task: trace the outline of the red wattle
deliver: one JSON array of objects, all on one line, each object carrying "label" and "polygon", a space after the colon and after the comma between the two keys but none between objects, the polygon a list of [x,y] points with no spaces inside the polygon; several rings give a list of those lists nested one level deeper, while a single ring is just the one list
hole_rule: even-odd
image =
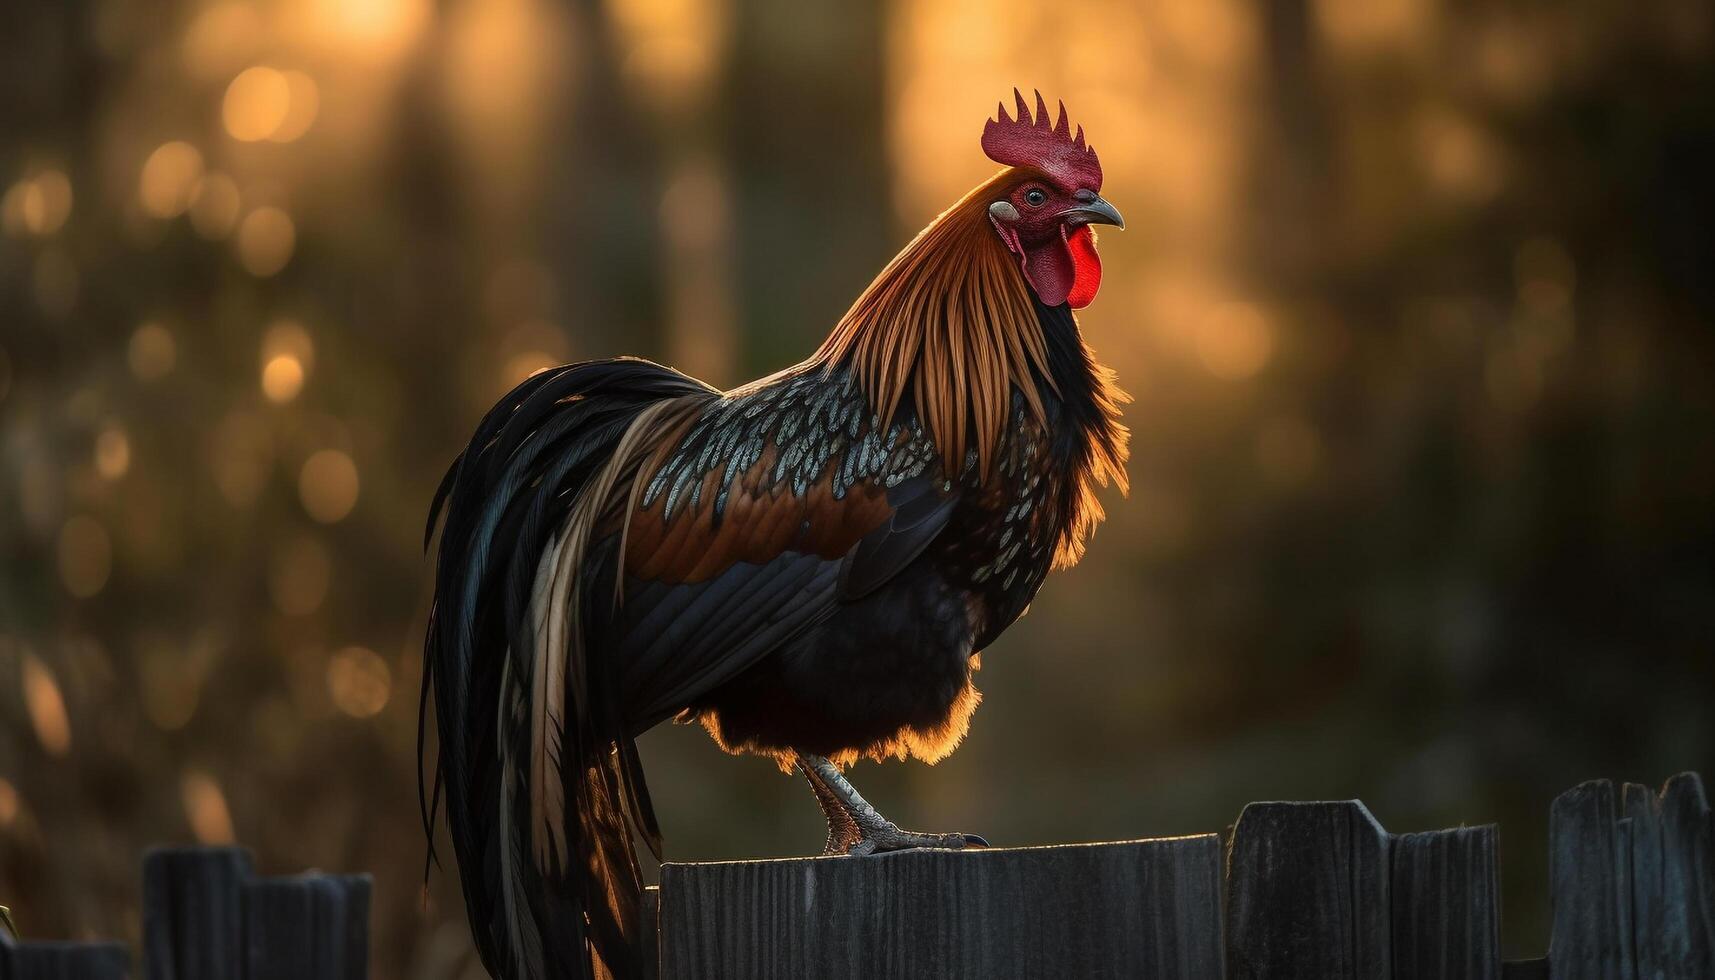
[{"label": "red wattle", "polygon": [[1080,226],[1067,237],[1067,245],[1073,259],[1074,271],[1073,282],[1065,300],[1073,309],[1082,309],[1093,301],[1100,286],[1101,278],[1101,263],[1095,247],[1093,234],[1088,226]]}]

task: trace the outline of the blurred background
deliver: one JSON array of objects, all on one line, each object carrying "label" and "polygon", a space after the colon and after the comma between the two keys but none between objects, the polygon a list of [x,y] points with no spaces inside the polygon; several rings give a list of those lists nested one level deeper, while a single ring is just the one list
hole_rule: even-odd
[{"label": "blurred background", "polygon": [[[1597,775],[1653,782],[1684,768],[1715,776],[1715,270],[1715,8],[1703,0],[1482,4],[1400,0],[926,0],[875,5],[812,0],[14,0],[0,44],[0,895],[31,937],[137,937],[138,854],[151,842],[244,842],[265,871],[368,870],[377,876],[375,967],[378,978],[478,977],[451,868],[424,879],[413,742],[428,575],[421,525],[437,479],[489,403],[532,370],[571,359],[635,352],[729,386],[805,356],[894,249],[993,168],[977,147],[982,122],[1014,85],[1064,99],[1097,147],[1129,230],[1104,236],[1105,286],[1082,329],[1132,393],[1132,483],[1079,568],[1051,579],[1031,612],[984,656],[985,703],[961,752],[937,767],[859,765],[855,781],[902,826],[981,832],[1002,845],[1219,831],[1252,799],[1360,798],[1395,832],[1500,821],[1508,955],[1543,949],[1546,813],[1553,794]],[[700,730],[667,727],[644,742],[672,858],[812,854],[824,833],[810,793],[763,761],[723,758]]]}]

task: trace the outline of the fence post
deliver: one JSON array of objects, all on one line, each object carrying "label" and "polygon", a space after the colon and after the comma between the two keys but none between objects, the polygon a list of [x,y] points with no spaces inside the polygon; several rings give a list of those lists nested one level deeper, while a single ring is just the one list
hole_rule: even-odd
[{"label": "fence post", "polygon": [[1551,809],[1550,834],[1552,928],[1549,954],[1554,980],[1636,980],[1631,929],[1631,821],[1617,819],[1615,791],[1611,781],[1588,781],[1556,798]]},{"label": "fence post", "polygon": [[143,936],[146,980],[243,980],[240,888],[253,872],[250,852],[235,848],[156,848],[146,853],[143,864]]},{"label": "fence post", "polygon": [[366,980],[368,965],[368,916],[372,883],[369,875],[330,875],[311,873],[297,876],[252,879],[242,886],[246,980],[295,980],[313,977],[319,980]]},{"label": "fence post", "polygon": [[1396,835],[1392,841],[1392,936],[1394,980],[1500,980],[1499,909],[1495,826],[1488,826]]},{"label": "fence post", "polygon": [[10,945],[0,942],[0,980],[128,980],[131,965],[129,951],[122,943],[32,942]]},{"label": "fence post", "polygon": [[1253,803],[1244,808],[1233,833],[1229,857],[1226,912],[1228,977],[1237,980],[1388,980],[1391,970],[1389,837],[1361,802]]},{"label": "fence post", "polygon": [[1624,812],[1631,823],[1631,886],[1633,946],[1638,976],[1650,980],[1690,980],[1715,976],[1715,935],[1715,872],[1712,868],[1711,816],[1701,782],[1695,773],[1683,773],[1669,780],[1660,795],[1638,784],[1626,784],[1623,797]]},{"label": "fence post", "polygon": [[663,866],[660,899],[660,979],[833,980],[927,976],[976,980],[1052,977],[1123,977],[1138,980],[1217,980],[1221,976],[1219,840],[1214,834],[1194,837],[1108,844],[965,851],[919,851],[859,858],[824,858]]}]

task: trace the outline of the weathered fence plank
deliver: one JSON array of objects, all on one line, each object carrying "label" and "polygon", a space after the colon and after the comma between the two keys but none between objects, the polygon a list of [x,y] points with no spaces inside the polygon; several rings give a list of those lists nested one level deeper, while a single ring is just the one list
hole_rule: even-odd
[{"label": "weathered fence plank", "polygon": [[839,858],[663,866],[660,902],[660,976],[665,980],[924,977],[998,979],[1047,977],[1212,980],[1221,976],[1219,839],[1205,836],[1112,844],[967,851],[920,851],[855,859]]},{"label": "weathered fence plank", "polygon": [[1392,922],[1393,980],[1499,980],[1501,965],[1499,938],[1499,904],[1496,853],[1496,827],[1488,826],[1396,835],[1392,842]]},{"label": "weathered fence plank", "polygon": [[131,966],[129,950],[121,943],[29,942],[10,946],[0,943],[0,980],[128,980]]},{"label": "weathered fence plank", "polygon": [[365,980],[368,972],[368,940],[367,927],[371,888],[370,876],[309,874],[294,877],[262,878],[246,882],[242,889],[246,980],[296,980],[313,977],[319,980]]},{"label": "weathered fence plank", "polygon": [[1226,919],[1228,976],[1235,980],[1330,980],[1387,978],[1391,972],[1389,836],[1360,802],[1328,803],[1259,803],[1246,806],[1233,832],[1228,867]]},{"label": "weathered fence plank", "polygon": [[1711,869],[1712,852],[1710,811],[1700,779],[1692,772],[1671,778],[1659,795],[1638,784],[1626,784],[1622,807],[1632,826],[1631,885],[1633,947],[1638,976],[1647,980],[1687,980],[1715,977],[1715,875]]},{"label": "weathered fence plank", "polygon": [[242,849],[202,848],[157,848],[145,855],[143,866],[143,926],[146,980],[244,980],[241,941],[241,884],[253,874],[250,854]]},{"label": "weathered fence plank", "polygon": [[658,980],[659,975],[660,941],[658,928],[660,905],[660,889],[658,885],[645,886],[642,913],[642,931],[644,947],[642,980]]},{"label": "weathered fence plank", "polygon": [[1552,805],[1550,827],[1550,863],[1552,923],[1549,958],[1555,980],[1636,980],[1631,928],[1630,822],[1618,820],[1615,789],[1610,781],[1589,781],[1559,796]]},{"label": "weathered fence plank", "polygon": [[[1497,830],[1491,826],[1389,836],[1360,803],[1261,803],[1248,806],[1225,835],[1005,850],[925,851],[871,857],[667,865],[644,899],[644,980],[931,977],[1000,979],[1053,976],[1199,980],[1715,980],[1715,820],[1699,777],[1687,772],[1670,779],[1659,794],[1637,784],[1585,783],[1556,799],[1550,814],[1552,929],[1549,958],[1501,963],[1498,951]],[[143,960],[146,980],[368,980],[370,882],[368,875],[257,878],[248,853],[232,847],[151,850],[144,859]],[[132,975],[126,947],[112,943],[19,942],[0,928],[0,980],[124,980]]]}]

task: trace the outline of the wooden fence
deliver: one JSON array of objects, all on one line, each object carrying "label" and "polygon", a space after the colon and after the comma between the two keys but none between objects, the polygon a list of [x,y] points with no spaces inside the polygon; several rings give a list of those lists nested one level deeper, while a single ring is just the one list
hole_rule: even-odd
[{"label": "wooden fence", "polygon": [[[1501,962],[1496,829],[1488,826],[1396,835],[1387,833],[1361,803],[1255,803],[1227,833],[1129,842],[956,852],[912,852],[861,859],[802,859],[666,865],[648,901],[656,931],[650,980],[869,978],[1091,978],[1227,980],[1715,980],[1715,826],[1700,779],[1684,773],[1658,793],[1641,786],[1589,781],[1557,798],[1550,813],[1552,936],[1546,959]],[[356,980],[366,975],[367,876],[254,877],[243,851],[190,849],[154,851],[144,861],[144,976],[149,980]],[[115,980],[128,974],[129,952],[116,944],[0,944],[0,980]]]},{"label": "wooden fence", "polygon": [[[256,877],[248,851],[234,848],[159,848],[146,853],[143,863],[143,976],[149,980],[364,980],[368,974],[368,931],[371,876],[309,873],[290,877]],[[123,980],[133,976],[130,949],[118,943],[0,942],[0,980]]]}]

